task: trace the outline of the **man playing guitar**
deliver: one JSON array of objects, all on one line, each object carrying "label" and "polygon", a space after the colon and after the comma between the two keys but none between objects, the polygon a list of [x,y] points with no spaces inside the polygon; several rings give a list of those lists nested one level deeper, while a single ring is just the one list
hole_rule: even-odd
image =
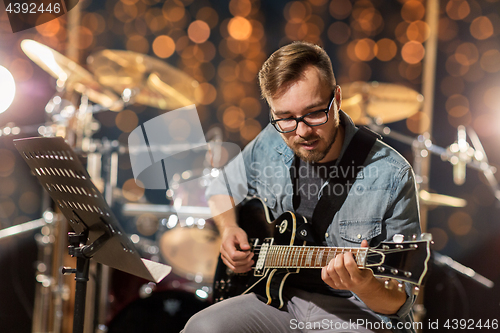
[{"label": "man playing guitar", "polygon": [[[413,171],[407,161],[393,149],[376,138],[368,148],[360,166],[354,170],[354,164],[345,162],[345,156],[355,155],[364,145],[350,145],[359,130],[340,108],[342,99],[340,86],[336,85],[330,59],[324,50],[318,46],[303,42],[295,42],[282,47],[270,56],[259,71],[259,81],[262,93],[270,108],[270,123],[242,152],[244,167],[235,167],[241,173],[240,184],[231,184],[231,188],[246,187],[250,194],[261,199],[274,217],[289,211],[304,217],[310,226],[317,246],[360,248],[371,247],[390,240],[398,233],[408,239],[420,232],[417,194]],[[320,269],[299,269],[296,274],[286,275],[286,283],[280,285],[283,304],[277,307],[266,304],[266,298],[251,292],[219,302],[193,316],[185,327],[184,332],[298,332],[302,331],[345,332],[413,332],[411,308],[415,300],[409,285],[403,286],[398,279],[382,279],[375,276],[372,270],[360,268],[352,251],[341,251]],[[257,261],[246,231],[238,224],[237,209],[227,209],[226,204],[231,198],[223,181],[216,182],[207,191],[210,207],[222,236],[221,257],[225,266],[234,273],[249,273]],[[351,175],[351,181],[341,181],[347,175]],[[288,222],[277,227],[287,228]]]}]

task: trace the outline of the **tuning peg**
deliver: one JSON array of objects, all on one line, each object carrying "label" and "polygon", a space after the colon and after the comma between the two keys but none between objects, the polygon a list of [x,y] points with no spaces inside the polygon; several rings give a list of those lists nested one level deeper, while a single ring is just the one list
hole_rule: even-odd
[{"label": "tuning peg", "polygon": [[400,234],[395,234],[393,237],[393,242],[396,243],[402,243],[404,240],[404,235]]},{"label": "tuning peg", "polygon": [[427,241],[432,241],[432,234],[428,233],[422,233],[421,235],[421,239]]},{"label": "tuning peg", "polygon": [[404,290],[404,284],[402,283],[398,283],[398,284],[397,288],[399,292],[403,292]]},{"label": "tuning peg", "polygon": [[415,241],[417,240],[418,236],[415,234],[412,235],[412,240]]},{"label": "tuning peg", "polygon": [[420,288],[418,286],[414,286],[412,289],[412,291],[413,295],[418,296],[419,292],[420,292]]}]

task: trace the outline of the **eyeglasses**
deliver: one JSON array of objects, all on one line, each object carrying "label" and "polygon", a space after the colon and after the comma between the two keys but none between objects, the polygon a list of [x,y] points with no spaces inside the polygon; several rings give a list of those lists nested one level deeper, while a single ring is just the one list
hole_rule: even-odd
[{"label": "eyeglasses", "polygon": [[334,91],[330,102],[327,109],[324,109],[311,112],[301,117],[293,117],[281,119],[274,119],[271,112],[270,115],[270,122],[278,132],[283,133],[288,133],[293,131],[297,129],[299,122],[303,122],[307,125],[311,127],[319,126],[325,124],[328,120],[328,115],[331,108],[333,104],[335,97],[335,91]]}]

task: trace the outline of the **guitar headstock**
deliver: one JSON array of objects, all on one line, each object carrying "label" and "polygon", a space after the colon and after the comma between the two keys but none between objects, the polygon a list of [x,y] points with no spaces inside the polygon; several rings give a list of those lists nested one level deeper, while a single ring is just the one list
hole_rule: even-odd
[{"label": "guitar headstock", "polygon": [[375,276],[399,280],[419,286],[422,284],[428,270],[431,253],[430,246],[432,242],[432,236],[424,233],[419,241],[415,235],[411,241],[403,241],[401,235],[397,235],[393,238],[395,242],[382,242],[376,247],[370,248],[367,254],[366,263],[365,267],[371,269]]}]

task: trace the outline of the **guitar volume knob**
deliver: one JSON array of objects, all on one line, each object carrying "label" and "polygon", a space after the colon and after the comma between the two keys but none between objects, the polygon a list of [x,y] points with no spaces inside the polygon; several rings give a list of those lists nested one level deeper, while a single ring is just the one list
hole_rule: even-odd
[{"label": "guitar volume knob", "polygon": [[393,242],[396,243],[402,243],[404,240],[404,235],[400,234],[395,234],[393,237]]}]

